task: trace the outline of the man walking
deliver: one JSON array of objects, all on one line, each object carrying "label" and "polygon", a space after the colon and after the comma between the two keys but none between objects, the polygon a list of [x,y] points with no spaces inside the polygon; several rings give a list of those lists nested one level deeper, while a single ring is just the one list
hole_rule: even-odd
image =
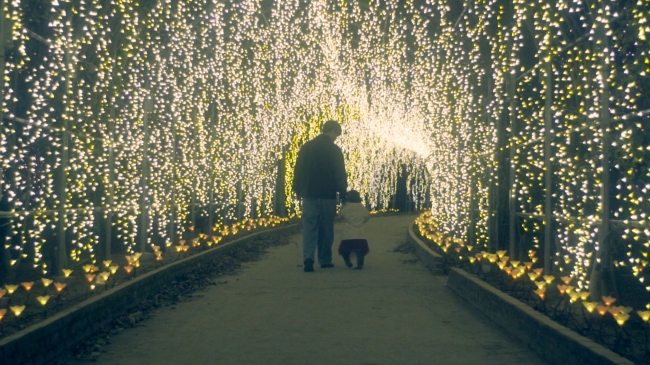
[{"label": "man walking", "polygon": [[332,268],[332,246],[334,238],[334,220],[336,212],[336,192],[340,194],[341,200],[345,199],[347,187],[347,175],[341,150],[334,142],[343,132],[338,122],[331,120],[323,124],[321,134],[303,145],[300,149],[294,171],[293,190],[302,201],[303,243],[304,272],[313,272],[314,252],[318,248],[318,261],[322,268]]}]

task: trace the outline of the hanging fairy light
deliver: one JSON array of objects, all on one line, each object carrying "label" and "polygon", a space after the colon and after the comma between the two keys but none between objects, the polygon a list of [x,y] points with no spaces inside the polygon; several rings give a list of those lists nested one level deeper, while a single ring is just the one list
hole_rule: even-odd
[{"label": "hanging fairy light", "polygon": [[[5,60],[0,141],[1,190],[8,235],[3,240],[12,268],[26,260],[44,276],[51,274],[50,260],[44,258],[47,233],[54,230],[64,254],[57,267],[67,278],[80,262],[98,272],[100,226],[109,228],[131,257],[158,242],[185,252],[190,246],[179,242],[181,232],[191,234],[187,241],[198,246],[196,223],[210,215],[214,219],[202,241],[256,228],[245,217],[272,215],[278,171],[284,171],[286,205],[292,217],[300,216],[299,205],[290,192],[293,169],[300,145],[317,135],[323,120],[340,120],[345,132],[337,142],[345,155],[350,181],[373,208],[388,208],[398,180],[408,174],[407,194],[418,207],[428,198],[438,240],[448,239],[445,249],[462,242],[485,252],[491,243],[489,224],[493,223],[495,191],[505,184],[514,203],[515,223],[529,239],[521,251],[530,255],[529,271],[541,256],[545,208],[551,211],[554,238],[553,266],[581,292],[590,291],[589,274],[598,261],[600,225],[605,214],[601,195],[603,139],[608,135],[612,175],[612,216],[625,251],[616,268],[629,271],[648,289],[650,191],[646,133],[650,105],[644,81],[650,71],[650,9],[643,1],[621,5],[612,0],[521,0],[507,6],[495,1],[479,1],[369,2],[316,0],[303,4],[281,0],[270,5],[246,0],[228,4],[204,0],[146,2],[134,0],[53,0],[46,4],[49,15],[46,38],[28,30],[24,20],[33,3],[17,1],[4,4],[12,50]],[[545,117],[550,115],[551,156],[544,156]],[[31,59],[27,51],[35,43],[45,48],[42,59]],[[501,181],[498,171],[512,171],[512,181]],[[611,120],[609,129],[598,124],[604,114]],[[552,192],[546,192],[545,177],[552,176]],[[515,264],[522,259],[517,252],[507,252]],[[514,125],[500,125],[505,115]],[[551,206],[542,198],[552,193]],[[500,157],[512,150],[512,159]]]}]

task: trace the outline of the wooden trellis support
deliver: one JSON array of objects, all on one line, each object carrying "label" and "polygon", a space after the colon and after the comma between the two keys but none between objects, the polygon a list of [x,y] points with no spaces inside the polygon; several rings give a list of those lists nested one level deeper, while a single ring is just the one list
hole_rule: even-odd
[{"label": "wooden trellis support", "polygon": [[[4,7],[5,1],[0,1],[0,74],[4,76],[5,64],[5,44],[4,40],[6,39],[5,33],[6,21],[5,11]],[[0,84],[0,103],[4,99],[4,80]],[[2,105],[0,104],[0,123],[3,121],[4,113],[4,108],[1,107]],[[0,187],[4,178],[4,174],[0,174]],[[0,189],[0,200],[2,200],[3,194],[3,189]]]},{"label": "wooden trellis support", "polygon": [[[209,187],[208,197],[209,201],[208,206],[208,231],[210,235],[214,232],[214,192],[215,178],[214,174],[215,166],[215,157],[210,153],[209,180]],[[216,133],[216,107],[214,103],[213,103],[210,108],[211,115],[210,116],[211,126],[214,130],[210,132],[213,137],[217,135]],[[214,150],[214,141],[210,146],[210,150]]]},{"label": "wooden trellis support", "polygon": [[[602,135],[601,144],[601,154],[600,197],[601,201],[600,212],[600,219],[601,221],[598,233],[598,248],[595,255],[595,262],[593,263],[589,282],[590,295],[592,300],[600,300],[602,293],[601,283],[602,277],[602,268],[603,264],[602,260],[608,249],[607,239],[610,232],[610,198],[609,194],[610,188],[610,148],[611,142],[610,129],[610,122],[611,118],[609,108],[609,83],[608,85],[609,73],[608,52],[601,52],[600,68],[602,88],[602,92],[600,96],[600,127]],[[608,49],[609,43],[603,23],[597,28],[595,40],[595,47],[600,47],[604,50]]]},{"label": "wooden trellis support", "polygon": [[106,260],[110,259],[112,254],[111,250],[112,232],[113,210],[114,203],[115,165],[114,144],[113,146],[115,132],[116,114],[115,103],[112,101],[110,110],[109,133],[109,142],[107,143],[109,155],[108,158],[108,186],[106,200],[105,229],[105,241],[104,254]]},{"label": "wooden trellis support", "polygon": [[475,165],[476,159],[474,151],[475,141],[475,114],[471,119],[469,144],[470,156],[470,193],[468,211],[469,216],[468,239],[468,245],[476,245],[476,218],[477,212],[475,199],[476,197],[477,173]]},{"label": "wooden trellis support", "polygon": [[176,183],[177,168],[176,164],[177,160],[177,140],[176,121],[176,117],[171,118],[171,126],[172,148],[172,175],[171,180],[170,215],[170,226],[169,239],[173,246],[175,242],[176,238],[176,231],[175,227],[176,221]]},{"label": "wooden trellis support", "polygon": [[[5,64],[5,41],[4,43],[6,28],[6,22],[5,9],[4,7],[5,1],[0,1],[0,74],[4,76]],[[6,238],[2,237],[0,244],[2,244],[2,251],[3,255],[2,260],[5,267],[9,269],[10,253],[6,243]],[[3,123],[4,109],[1,104],[4,99],[4,82],[2,79],[0,82],[0,123]],[[2,186],[5,174],[0,174],[0,186]],[[0,187],[0,201],[2,200],[3,194],[3,189]],[[12,143],[10,142],[8,147],[12,149]]]},{"label": "wooden trellis support", "polygon": [[[190,213],[191,226],[192,226],[194,231],[196,228],[196,188],[191,188],[191,202],[189,207]],[[197,120],[197,113],[196,108],[194,108],[191,115],[192,117],[192,125],[194,132],[194,138],[197,138],[197,130],[196,126]],[[196,162],[196,146],[193,151],[193,158]],[[194,183],[197,188],[199,182],[195,175]],[[194,239],[194,232],[192,231],[190,239]]]},{"label": "wooden trellis support", "polygon": [[552,72],[552,53],[549,46],[548,58],[545,67],[545,88],[544,127],[544,158],[545,192],[544,217],[544,273],[551,274],[551,250],[553,218],[552,195],[552,180],[553,172],[551,159],[552,121],[552,99],[553,95]]},{"label": "wooden trellis support", "polygon": [[[497,211],[497,201],[498,190],[496,182],[496,176],[490,180],[488,195],[488,236],[488,252],[493,253],[495,252],[498,244],[498,213],[494,213]],[[486,125],[491,125],[491,114],[489,108],[493,94],[493,79],[489,68],[487,74],[487,90],[484,107],[486,118]],[[500,164],[501,162],[501,154],[499,146],[499,141],[496,142],[494,150],[489,152],[492,156],[493,160]],[[497,128],[496,126],[497,132],[500,130],[498,125]],[[500,117],[497,121],[500,125]],[[498,174],[498,170],[494,172]]]},{"label": "wooden trellis support", "polygon": [[[66,223],[67,219],[66,215],[67,195],[67,169],[69,162],[69,141],[70,137],[69,132],[70,127],[68,117],[62,118],[62,131],[60,173],[57,189],[58,206],[57,235],[57,241],[56,252],[57,260],[56,271],[61,275],[63,269],[67,267],[66,229]],[[72,57],[66,47],[65,59],[66,57],[66,95],[71,91],[71,84],[73,76],[70,70],[72,63]]]},{"label": "wooden trellis support", "polygon": [[[243,220],[243,185],[242,180],[238,180],[236,184],[236,200],[235,205],[236,203],[235,210],[236,220],[239,221]],[[240,174],[239,176],[241,177],[242,166],[240,166]]]},{"label": "wooden trellis support", "polygon": [[515,165],[516,147],[514,144],[514,139],[517,134],[516,121],[517,117],[516,110],[516,74],[512,73],[507,83],[509,112],[510,135],[509,142],[509,160],[510,164],[509,181],[509,246],[508,255],[513,259],[517,258],[516,245],[516,199],[517,195],[516,188],[516,169]]},{"label": "wooden trellis support", "polygon": [[[463,185],[462,181],[461,164],[461,146],[463,141],[461,137],[459,122],[454,120],[456,119],[456,110],[452,108],[452,121],[454,128],[454,132],[456,135],[457,142],[456,143],[457,147],[456,152],[456,172],[457,176],[456,191],[456,201],[459,205],[461,201],[461,188]],[[462,236],[462,225],[460,224],[462,216],[462,211],[459,206],[456,212],[456,228],[458,236]],[[452,94],[451,100],[454,100]]]},{"label": "wooden trellis support", "polygon": [[148,156],[148,152],[150,139],[149,126],[149,116],[153,108],[153,103],[150,97],[144,101],[143,109],[144,113],[143,120],[143,132],[144,134],[142,163],[141,167],[142,171],[141,186],[141,196],[140,205],[141,221],[140,225],[141,233],[139,251],[144,253],[146,249],[146,245],[148,241],[148,228],[149,224],[148,203],[150,171]]}]

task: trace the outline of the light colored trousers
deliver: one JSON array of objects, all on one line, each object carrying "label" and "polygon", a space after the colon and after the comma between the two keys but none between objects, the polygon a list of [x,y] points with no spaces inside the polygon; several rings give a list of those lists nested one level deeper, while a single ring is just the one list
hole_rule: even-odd
[{"label": "light colored trousers", "polygon": [[336,213],[336,199],[305,198],[302,202],[303,243],[303,260],[309,259],[316,263],[314,257],[316,248],[318,248],[318,264],[323,265],[332,264],[332,248],[334,237],[334,220]]}]

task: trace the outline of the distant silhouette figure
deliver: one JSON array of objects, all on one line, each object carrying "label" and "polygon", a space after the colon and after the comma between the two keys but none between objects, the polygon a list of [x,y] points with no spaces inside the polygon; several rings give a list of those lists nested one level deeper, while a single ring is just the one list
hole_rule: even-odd
[{"label": "distant silhouette figure", "polygon": [[322,268],[332,268],[332,247],[334,236],[334,220],[336,213],[336,194],[339,193],[342,201],[344,201],[347,188],[347,175],[343,155],[340,148],[333,142],[341,135],[342,129],[338,122],[331,120],[323,124],[321,134],[304,144],[300,149],[294,171],[294,177],[292,188],[294,192],[302,202],[303,242],[304,272],[313,272],[314,252],[318,247],[318,261]]}]

